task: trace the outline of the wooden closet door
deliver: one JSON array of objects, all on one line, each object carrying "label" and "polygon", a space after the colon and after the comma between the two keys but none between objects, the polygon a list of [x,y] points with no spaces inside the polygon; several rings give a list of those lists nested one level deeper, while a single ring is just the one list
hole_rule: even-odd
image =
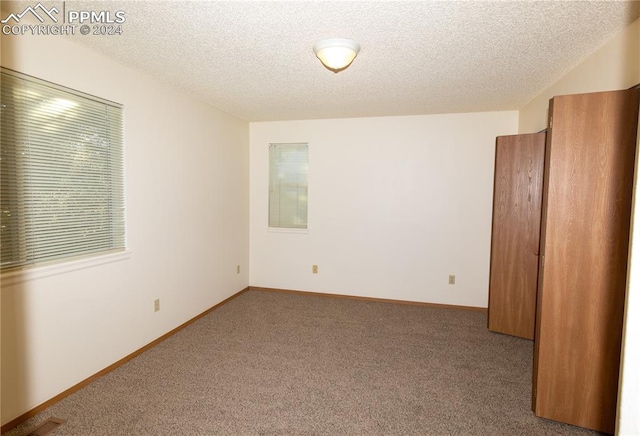
[{"label": "wooden closet door", "polygon": [[495,171],[489,292],[488,326],[489,330],[530,339],[534,338],[539,246],[545,142],[546,133],[531,134],[496,137]]},{"label": "wooden closet door", "polygon": [[637,91],[616,91],[556,97],[551,101],[544,189],[540,269],[534,361],[533,392],[533,407],[535,415],[613,434],[615,425],[628,252],[639,99]]}]

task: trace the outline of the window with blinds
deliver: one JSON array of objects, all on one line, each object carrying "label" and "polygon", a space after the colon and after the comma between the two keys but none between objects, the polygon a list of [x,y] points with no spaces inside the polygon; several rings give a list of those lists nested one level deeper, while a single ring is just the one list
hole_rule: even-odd
[{"label": "window with blinds", "polygon": [[0,86],[0,253],[0,269],[5,270],[55,260],[125,250],[125,240],[123,166],[123,111],[120,105],[2,68]]},{"label": "window with blinds", "polygon": [[307,229],[308,201],[308,143],[297,143],[295,144],[270,144],[269,153],[270,170],[269,175],[269,227],[300,229]]}]

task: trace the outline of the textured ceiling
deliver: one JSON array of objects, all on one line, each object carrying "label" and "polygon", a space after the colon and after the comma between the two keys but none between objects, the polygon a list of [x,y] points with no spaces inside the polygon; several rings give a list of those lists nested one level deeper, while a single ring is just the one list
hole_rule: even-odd
[{"label": "textured ceiling", "polygon": [[[405,2],[373,1],[291,2],[143,1],[66,1],[67,9],[126,11],[122,36],[72,36],[73,40],[94,48],[123,63],[146,72],[244,120],[255,121],[423,114],[519,109],[621,29],[640,16],[640,1],[415,1]],[[331,37],[350,38],[361,44],[361,52],[348,69],[336,74],[324,68],[314,56],[312,46],[318,40]],[[10,6],[18,9],[33,1]]]}]

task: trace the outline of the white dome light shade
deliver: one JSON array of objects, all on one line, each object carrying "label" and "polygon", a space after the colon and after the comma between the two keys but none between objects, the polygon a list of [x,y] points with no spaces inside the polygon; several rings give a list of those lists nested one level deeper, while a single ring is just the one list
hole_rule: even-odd
[{"label": "white dome light shade", "polygon": [[313,49],[319,60],[329,69],[337,73],[350,65],[360,50],[360,45],[351,40],[335,38],[318,41],[314,46]]}]

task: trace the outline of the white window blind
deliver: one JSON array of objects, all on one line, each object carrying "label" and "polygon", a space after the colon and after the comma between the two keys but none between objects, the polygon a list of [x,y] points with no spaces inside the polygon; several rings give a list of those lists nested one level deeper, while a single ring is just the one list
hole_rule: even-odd
[{"label": "white window blind", "polygon": [[269,203],[269,227],[307,229],[308,203],[308,144],[304,143],[295,144],[270,144],[269,151],[270,164]]},{"label": "white window blind", "polygon": [[121,250],[125,249],[125,233],[123,187],[123,111],[120,105],[11,71],[3,68],[1,72],[0,93],[0,207],[0,220],[1,266],[3,270],[53,260]]}]

